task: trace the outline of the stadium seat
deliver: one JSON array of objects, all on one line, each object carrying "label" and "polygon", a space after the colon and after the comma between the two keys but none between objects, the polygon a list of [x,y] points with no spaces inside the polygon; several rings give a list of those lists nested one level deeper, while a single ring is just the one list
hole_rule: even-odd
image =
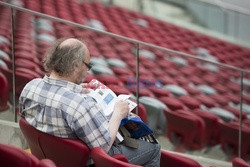
[{"label": "stadium seat", "polygon": [[222,108],[216,107],[212,107],[214,108],[210,108],[206,110],[206,111],[218,116],[219,117],[225,122],[228,122],[236,120],[236,119],[235,115],[228,111]]},{"label": "stadium seat", "polygon": [[168,90],[169,91],[176,96],[180,96],[187,95],[187,91],[180,86],[172,84],[167,84],[169,85],[166,85],[162,88]]},{"label": "stadium seat", "polygon": [[11,145],[3,144],[0,143],[0,155],[1,159],[0,160],[0,164],[1,166],[20,167],[56,167],[56,166],[52,160],[46,159],[39,160],[33,155],[21,149]]},{"label": "stadium seat", "polygon": [[55,162],[56,165],[62,167],[69,167],[73,166],[76,167],[80,167],[85,166],[89,157],[90,153],[90,151],[86,144],[84,144],[81,140],[77,139],[67,139],[56,137],[40,131],[28,124],[24,118],[21,118],[19,122],[20,127],[22,132],[24,135],[31,150],[32,154],[33,154],[39,159],[49,158],[50,159]]},{"label": "stadium seat", "polygon": [[246,119],[242,121],[243,123],[244,124],[249,127],[250,127],[250,119]]},{"label": "stadium seat", "polygon": [[232,163],[233,167],[250,167],[250,164],[246,162],[246,161],[241,158],[237,157],[235,157],[234,159],[233,157]]},{"label": "stadium seat", "polygon": [[184,152],[188,150],[194,150],[201,149],[204,147],[205,143],[205,132],[206,134],[205,128],[205,124],[203,120],[199,117],[192,113],[186,110],[182,110],[170,111],[169,109],[165,109],[164,111],[168,122],[167,131],[167,135],[170,139],[170,140],[175,146],[175,151]]},{"label": "stadium seat", "polygon": [[128,68],[124,68],[116,67],[112,67],[113,72],[118,76],[124,75],[127,76],[131,75],[134,73]]},{"label": "stadium seat", "polygon": [[216,106],[216,102],[211,98],[210,97],[203,94],[199,94],[193,97],[202,103],[200,104],[208,108],[215,107]]},{"label": "stadium seat", "polygon": [[110,58],[112,59],[108,59],[106,60],[109,66],[112,67],[126,68],[126,63],[119,59]]},{"label": "stadium seat", "polygon": [[[220,137],[221,147],[223,151],[227,154],[227,156],[229,159],[234,156],[238,155],[239,129],[239,123],[235,122],[231,122],[227,123],[220,122],[219,127],[220,125]],[[243,124],[242,125],[242,130],[241,137],[242,135],[241,142],[241,153],[242,153],[241,157],[245,160],[249,160],[250,158],[250,145],[249,141],[250,135],[250,128],[247,126]]]},{"label": "stadium seat", "polygon": [[161,98],[157,98],[166,105],[169,109],[173,111],[181,109],[184,109],[185,107],[185,105],[176,98],[174,97],[159,97]]},{"label": "stadium seat", "polygon": [[192,110],[195,109],[200,108],[201,103],[197,100],[194,98],[190,96],[182,96],[177,99],[180,100],[180,102],[181,102],[190,109]]},{"label": "stadium seat", "polygon": [[192,112],[203,119],[206,126],[205,127],[205,142],[208,147],[213,146],[219,143],[219,133],[220,135],[219,126],[219,121],[221,121],[219,117],[213,114],[208,112],[201,109],[196,109]]},{"label": "stadium seat", "polygon": [[109,155],[100,147],[95,147],[91,152],[91,156],[94,162],[95,166],[96,167],[109,167],[113,166],[116,167],[114,166],[125,167],[139,167],[139,165],[135,165],[128,163],[129,162],[125,158],[122,160],[127,161],[127,162],[125,162],[119,160]]},{"label": "stadium seat", "polygon": [[216,101],[218,106],[224,107],[228,105],[230,101],[226,96],[216,93],[216,94],[211,95],[210,97],[215,101]]},{"label": "stadium seat", "polygon": [[[94,160],[96,167],[106,167],[115,166],[124,167],[128,167],[139,166],[137,165],[129,164],[127,157],[121,154],[117,154],[112,156],[112,157],[107,154],[102,148],[98,147],[97,147],[92,150],[91,154]],[[179,154],[173,153],[167,151],[161,150],[161,154],[160,167],[164,167],[168,166],[175,167],[179,167],[183,166],[188,167],[202,167],[198,162],[192,159]]]},{"label": "stadium seat", "polygon": [[92,70],[95,75],[102,74],[113,75],[113,71],[109,68],[107,66],[99,65],[94,65],[92,69],[91,68],[91,72]]},{"label": "stadium seat", "polygon": [[[33,71],[29,70],[30,69],[20,68],[16,68],[16,98],[18,98],[22,91],[24,86],[30,81],[35,78],[41,78],[41,76]],[[4,74],[8,81],[9,85],[9,91],[12,92],[13,88],[13,83],[12,85],[13,77],[12,78],[13,73],[12,70],[2,67],[0,67],[1,72]]]},{"label": "stadium seat", "polygon": [[5,110],[9,109],[8,98],[9,100],[9,90],[8,86],[9,84],[5,76],[0,72],[0,112],[3,111],[7,111]]},{"label": "stadium seat", "polygon": [[121,94],[127,94],[127,95],[131,94],[130,91],[125,87],[127,86],[114,85],[110,85],[109,88],[112,89],[112,90],[117,96]]},{"label": "stadium seat", "polygon": [[198,95],[203,93],[198,89],[193,86],[186,85],[182,87],[187,91],[190,96],[193,96]]},{"label": "stadium seat", "polygon": [[154,98],[147,96],[143,96],[139,98],[139,102],[145,106],[147,114],[147,122],[146,122],[151,129],[152,127],[152,129],[156,135],[160,135],[165,134],[166,131],[167,121],[163,111],[166,107],[166,105],[162,102],[155,98]]},{"label": "stadium seat", "polygon": [[123,84],[119,79],[119,78],[114,75],[102,74],[98,74],[100,75],[95,75],[96,79],[102,83],[107,86],[112,85],[122,86]]},{"label": "stadium seat", "polygon": [[[16,68],[18,67],[25,68],[30,71],[31,69],[34,73],[35,71],[38,75],[42,76],[46,73],[43,71],[42,71],[39,65],[27,59],[19,58],[17,58],[15,62]],[[12,69],[12,60],[10,60],[4,59],[4,62],[6,62],[8,68],[11,69]]]},{"label": "stadium seat", "polygon": [[[147,89],[143,83],[140,83],[139,90],[139,96],[148,96],[154,98],[154,94],[148,89]],[[135,84],[131,84],[127,86],[127,89],[136,96],[136,86]]]},{"label": "stadium seat", "polygon": [[150,88],[150,90],[154,95],[154,96],[158,98],[158,99],[162,97],[169,97],[170,95],[170,97],[174,95],[169,91],[164,89],[163,89],[159,86],[160,87]]},{"label": "stadium seat", "polygon": [[[139,104],[138,108],[139,106],[138,115],[140,117],[142,121],[146,123],[147,121],[147,112],[145,107],[143,107],[145,106],[139,103]],[[130,112],[132,112],[136,114],[136,108],[135,108]]]},{"label": "stadium seat", "polygon": [[160,166],[163,167],[168,167],[166,166],[175,167],[202,167],[198,162],[190,158],[186,157],[183,156],[178,154],[169,152],[167,151],[161,150],[161,159]]},{"label": "stadium seat", "polygon": [[[230,106],[226,106],[222,108],[230,112],[236,116],[238,118],[240,118],[240,109],[235,108]],[[242,118],[243,120],[247,118],[247,113],[246,112],[242,112]]]}]

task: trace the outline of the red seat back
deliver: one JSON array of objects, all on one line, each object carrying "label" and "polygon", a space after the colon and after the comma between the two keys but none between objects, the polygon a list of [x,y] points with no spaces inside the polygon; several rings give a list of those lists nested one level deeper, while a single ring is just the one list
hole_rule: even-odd
[{"label": "red seat back", "polygon": [[[121,161],[121,159],[119,160],[114,157],[112,157],[105,152],[101,147],[96,147],[91,151],[91,155],[94,161],[95,165],[95,167],[117,167],[115,166],[124,167],[139,167],[138,165],[134,165],[127,162]],[[126,158],[125,159],[126,161]]]},{"label": "red seat back", "polygon": [[[177,153],[172,153],[167,151],[161,150],[161,153],[160,166],[163,167],[169,166],[174,167],[201,167],[201,165],[196,161],[190,158],[180,155]],[[128,163],[128,161],[127,157],[122,154],[116,154],[112,156],[112,157],[121,161]]]},{"label": "red seat back", "polygon": [[163,167],[168,167],[166,166],[175,167],[202,167],[198,162],[190,158],[182,156],[183,155],[178,155],[178,154],[165,151],[162,150],[161,153],[161,159],[160,166]]},{"label": "red seat back", "polygon": [[40,161],[34,156],[32,154],[28,153],[21,149],[10,145],[0,144],[0,162],[1,166],[5,166],[22,167],[56,167],[56,166],[51,160],[45,159],[44,159]]},{"label": "red seat back", "polygon": [[233,159],[232,162],[233,167],[250,167],[250,164],[249,164],[241,158],[237,157]]},{"label": "red seat back", "polygon": [[175,138],[177,136],[180,140],[178,144],[177,142],[177,146],[184,146],[184,148],[182,147],[179,149],[185,150],[185,148],[193,150],[196,149],[200,149],[204,147],[205,143],[205,124],[203,120],[199,117],[192,113],[187,110],[177,110],[173,112],[168,110],[169,109],[165,109],[165,114],[168,120],[168,128],[167,132],[168,136],[173,143],[176,140],[173,138],[173,134]]},{"label": "red seat back", "polygon": [[[147,121],[147,113],[146,109],[143,104],[139,104],[138,108],[139,106],[138,111],[138,116],[140,117],[142,121],[146,123]],[[136,113],[136,108],[135,108],[130,112]]]},{"label": "red seat back", "polygon": [[219,132],[220,134],[219,128],[219,124],[220,118],[216,115],[200,109],[195,109],[194,111],[194,115],[195,114],[203,119],[206,126],[205,141],[208,146],[212,146],[218,144],[219,142]]},{"label": "red seat back", "polygon": [[[37,74],[33,71],[27,69],[21,68],[17,68],[16,71],[16,92],[18,97],[21,93],[25,85],[30,81],[35,78],[40,78],[40,75]],[[10,84],[9,85],[9,91],[12,91],[13,89],[12,84],[13,80],[13,71],[9,69],[2,67],[0,67],[1,72],[5,75],[8,81],[8,83],[12,83]]]},{"label": "red seat back", "polygon": [[9,108],[8,101],[9,97],[8,82],[5,76],[1,73],[0,74],[0,112],[3,111],[7,110]]},{"label": "red seat back", "polygon": [[76,167],[80,167],[85,166],[89,157],[90,153],[90,151],[86,144],[84,144],[81,140],[73,139],[67,139],[56,137],[40,131],[28,124],[24,118],[22,118],[19,122],[20,127],[27,141],[32,153],[40,159],[44,158],[48,158],[52,160],[56,163],[57,166],[64,167],[69,167],[73,166]]},{"label": "red seat back", "polygon": [[[226,153],[232,154],[230,153],[233,152],[234,156],[238,155],[239,129],[239,123],[235,122],[226,123],[220,122],[220,139],[223,151]],[[249,160],[250,158],[250,141],[249,143],[250,135],[250,128],[243,124],[242,126],[241,141],[241,151],[243,159],[245,159]]]}]

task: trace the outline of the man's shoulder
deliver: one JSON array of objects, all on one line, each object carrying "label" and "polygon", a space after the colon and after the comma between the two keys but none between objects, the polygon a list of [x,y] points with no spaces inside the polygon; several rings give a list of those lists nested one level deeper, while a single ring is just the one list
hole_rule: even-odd
[{"label": "man's shoulder", "polygon": [[42,82],[44,80],[41,78],[36,78],[27,83],[27,85],[35,85]]},{"label": "man's shoulder", "polygon": [[36,78],[30,81],[24,86],[23,90],[30,90],[32,88],[36,87],[42,82],[42,78]]}]

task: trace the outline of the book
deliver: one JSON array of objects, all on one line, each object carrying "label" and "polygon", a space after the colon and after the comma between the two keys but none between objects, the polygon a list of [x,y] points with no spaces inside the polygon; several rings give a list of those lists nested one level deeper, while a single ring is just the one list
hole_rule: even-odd
[{"label": "book", "polygon": [[[90,92],[88,95],[94,98],[101,107],[103,110],[105,116],[109,118],[112,116],[113,111],[115,103],[120,100],[124,100],[128,102],[129,106],[129,113],[127,117],[126,117],[122,120],[120,125],[123,126],[130,123],[136,124],[136,128],[127,128],[131,135],[131,137],[135,138],[139,138],[147,135],[153,132],[150,127],[149,127],[142,121],[138,115],[131,113],[131,112],[137,105],[134,101],[130,100],[130,95],[128,95],[122,94],[118,96],[108,87],[99,81],[95,79],[93,79],[89,82]],[[118,131],[117,138],[120,142],[124,141],[120,133]]]},{"label": "book", "polygon": [[93,79],[89,82],[89,86],[93,89],[90,89],[90,93],[88,95],[94,98],[104,111],[104,115],[108,117],[111,117],[114,107],[114,106],[117,101],[124,100],[128,102],[129,106],[129,112],[131,112],[137,105],[136,103],[129,99],[130,97],[130,95],[128,95],[122,94],[118,96],[109,88],[105,85],[99,81],[95,79]]}]

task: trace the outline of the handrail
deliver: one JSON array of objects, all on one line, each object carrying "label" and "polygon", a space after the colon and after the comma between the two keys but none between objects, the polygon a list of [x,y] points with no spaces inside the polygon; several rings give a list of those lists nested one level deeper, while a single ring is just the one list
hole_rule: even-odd
[{"label": "handrail", "polygon": [[177,55],[189,58],[191,58],[209,63],[222,67],[232,70],[236,70],[237,71],[246,73],[250,74],[250,70],[243,69],[238,67],[236,67],[222,63],[220,63],[212,61],[195,56],[194,56],[190,54],[184,53],[170,49],[159,46],[145,42],[144,42],[130,38],[124,36],[118,35],[113,33],[100,30],[83,25],[70,21],[56,17],[45,14],[28,9],[20,7],[4,2],[1,2],[0,0],[0,5],[7,6],[17,10],[29,13],[42,17],[53,20],[63,23],[71,25],[77,27],[90,30],[113,37],[125,40],[125,41],[130,42],[136,44],[142,45],[157,49],[174,54],[178,54]]}]

